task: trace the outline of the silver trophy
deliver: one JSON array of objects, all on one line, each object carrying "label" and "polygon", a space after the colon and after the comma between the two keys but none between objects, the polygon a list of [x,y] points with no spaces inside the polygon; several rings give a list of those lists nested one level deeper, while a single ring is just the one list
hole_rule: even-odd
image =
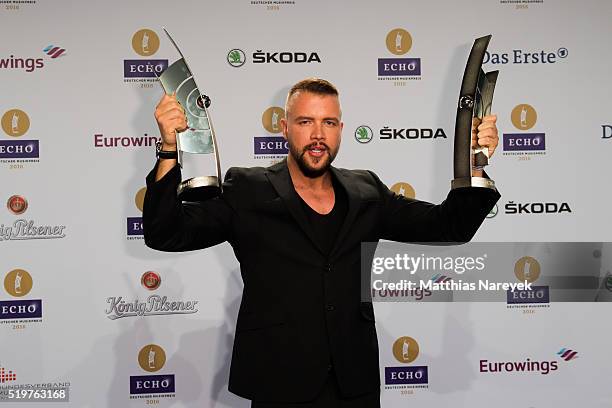
[{"label": "silver trophy", "polygon": [[[188,128],[182,132],[177,132],[178,162],[181,168],[183,179],[177,189],[177,194],[182,201],[202,201],[220,195],[222,191],[220,163],[216,138],[207,108],[210,106],[210,98],[200,92],[193,75],[182,53],[168,31],[164,28],[166,34],[179,53],[181,58],[173,63],[158,77],[165,93],[170,95],[176,92],[176,98],[184,109],[187,117]],[[212,154],[214,158],[214,165],[216,169],[216,175],[202,175],[207,173],[206,166],[210,170],[210,159],[206,160],[202,155]]]},{"label": "silver trophy", "polygon": [[461,86],[455,126],[454,151],[454,178],[451,183],[452,189],[464,187],[482,187],[495,189],[495,182],[489,178],[479,177],[472,177],[472,169],[482,169],[489,164],[488,149],[483,147],[471,148],[472,136],[483,117],[490,114],[494,90],[498,75],[498,71],[484,72],[482,66],[486,50],[492,35],[488,35],[475,40],[468,58]]}]

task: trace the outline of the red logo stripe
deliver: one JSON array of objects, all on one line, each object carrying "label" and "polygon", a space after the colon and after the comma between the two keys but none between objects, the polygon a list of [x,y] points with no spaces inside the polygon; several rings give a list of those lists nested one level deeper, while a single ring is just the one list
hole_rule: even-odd
[{"label": "red logo stripe", "polygon": [[56,58],[63,54],[65,50],[66,49],[60,48],[60,49],[54,52],[55,49],[50,52],[53,52],[52,58]]}]

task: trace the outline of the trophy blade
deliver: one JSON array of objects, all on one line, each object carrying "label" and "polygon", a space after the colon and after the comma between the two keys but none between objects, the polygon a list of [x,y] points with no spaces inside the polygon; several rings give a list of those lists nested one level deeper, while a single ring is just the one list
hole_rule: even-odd
[{"label": "trophy blade", "polygon": [[492,35],[488,35],[476,39],[471,49],[466,65],[462,81],[456,118],[454,141],[454,179],[471,179],[472,164],[471,149],[472,125],[480,75],[485,54]]},{"label": "trophy blade", "polygon": [[481,91],[481,94],[483,110],[482,109],[483,116],[491,115],[492,104],[494,93],[499,71],[492,71],[487,73],[486,74],[486,79],[485,84]]},{"label": "trophy blade", "polygon": [[162,27],[163,30],[181,57],[181,59],[185,60],[186,61],[184,56],[182,52],[173,38],[170,34],[168,30],[164,27]]},{"label": "trophy blade", "polygon": [[187,117],[188,129],[182,132],[177,132],[178,164],[182,169],[185,161],[183,153],[202,154],[208,154],[212,153],[215,161],[216,176],[205,176],[192,178],[181,183],[178,190],[179,196],[185,199],[194,200],[216,195],[222,191],[221,180],[221,168],[217,141],[210,116],[207,109],[211,99],[202,93],[196,83],[195,78],[183,53],[172,36],[166,28],[161,27],[177,51],[181,58],[176,61],[157,77],[166,94],[172,94],[176,92],[177,99],[184,108]]}]

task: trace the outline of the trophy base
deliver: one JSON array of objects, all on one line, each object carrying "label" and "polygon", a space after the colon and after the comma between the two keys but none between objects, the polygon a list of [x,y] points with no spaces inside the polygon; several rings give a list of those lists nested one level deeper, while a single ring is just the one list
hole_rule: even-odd
[{"label": "trophy base", "polygon": [[219,196],[222,190],[220,186],[218,177],[214,176],[203,176],[201,177],[195,177],[181,182],[177,189],[177,193],[180,200],[191,202],[204,201]]},{"label": "trophy base", "polygon": [[480,177],[468,177],[466,178],[459,178],[452,180],[451,185],[451,189],[454,189],[468,187],[474,187],[487,188],[495,190],[495,182],[491,179]]}]

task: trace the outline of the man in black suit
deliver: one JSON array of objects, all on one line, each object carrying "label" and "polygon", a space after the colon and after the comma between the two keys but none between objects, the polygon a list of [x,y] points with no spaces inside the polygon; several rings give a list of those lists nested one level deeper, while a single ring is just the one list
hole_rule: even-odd
[{"label": "man in black suit", "polygon": [[[337,89],[330,83],[320,79],[307,79],[293,86],[287,98],[286,117],[280,122],[291,151],[286,160],[267,168],[230,168],[226,175],[221,197],[198,203],[180,203],[175,191],[182,177],[175,158],[160,159],[148,177],[143,217],[146,245],[162,251],[184,251],[209,247],[225,241],[230,243],[240,264],[244,287],[236,328],[228,390],[252,401],[252,407],[355,407],[378,408],[380,387],[377,337],[372,304],[361,300],[360,242],[384,239],[406,242],[469,241],[500,196],[495,190],[471,187],[452,190],[442,204],[436,205],[404,197],[391,192],[372,171],[340,169],[330,166],[339,149],[343,125]],[[165,95],[154,112],[162,135],[164,151],[176,151],[175,131],[187,128],[184,111],[173,96]],[[489,148],[491,154],[499,142],[493,115],[483,121],[473,142]]]}]

